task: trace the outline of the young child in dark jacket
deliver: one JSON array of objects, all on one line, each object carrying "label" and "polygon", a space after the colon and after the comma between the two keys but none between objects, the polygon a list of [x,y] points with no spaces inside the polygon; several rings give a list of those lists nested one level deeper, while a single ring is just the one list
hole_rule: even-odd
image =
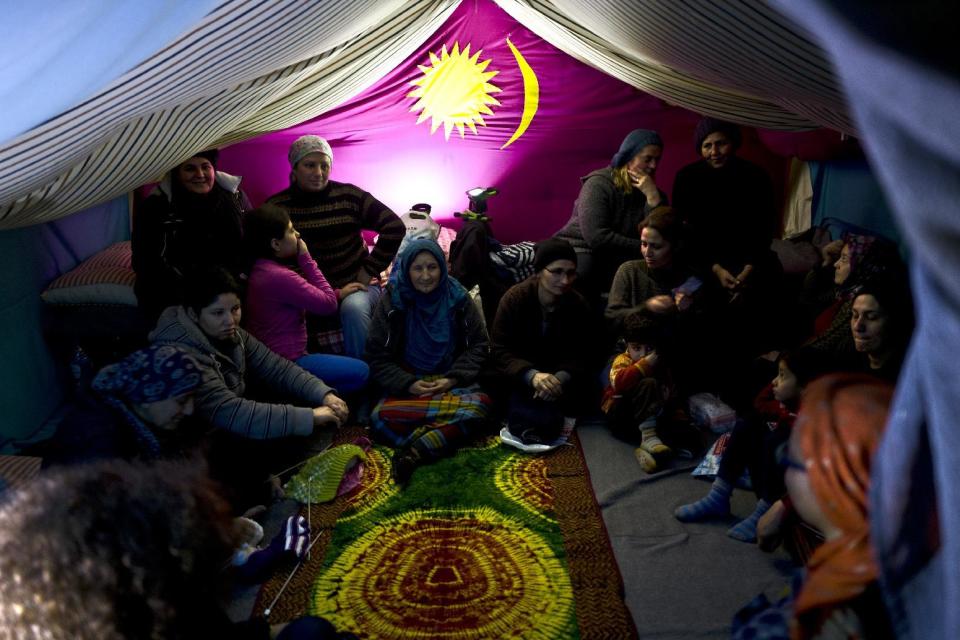
[{"label": "young child in dark jacket", "polygon": [[641,445],[635,451],[635,455],[642,468],[649,473],[657,469],[657,460],[671,453],[670,448],[662,442],[657,432],[657,419],[668,395],[667,368],[656,348],[658,341],[658,329],[654,320],[642,312],[630,314],[624,321],[623,336],[626,343],[626,350],[614,358],[610,369],[608,386],[604,390],[601,408],[608,417],[612,429],[622,435],[629,435],[635,429],[639,429],[642,438]]}]

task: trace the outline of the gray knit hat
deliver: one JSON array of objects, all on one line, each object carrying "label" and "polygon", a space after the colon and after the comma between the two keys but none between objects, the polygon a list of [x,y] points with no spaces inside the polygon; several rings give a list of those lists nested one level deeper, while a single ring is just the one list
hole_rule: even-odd
[{"label": "gray knit hat", "polygon": [[663,142],[657,132],[651,130],[641,129],[636,129],[628,134],[622,142],[618,151],[613,157],[610,166],[613,168],[618,168],[626,164],[638,153],[645,147],[649,145],[655,145],[663,148]]},{"label": "gray knit hat", "polygon": [[332,149],[330,145],[324,138],[314,135],[305,135],[293,142],[288,153],[288,158],[291,168],[294,168],[298,162],[311,153],[319,152],[327,155],[332,163],[334,158]]}]

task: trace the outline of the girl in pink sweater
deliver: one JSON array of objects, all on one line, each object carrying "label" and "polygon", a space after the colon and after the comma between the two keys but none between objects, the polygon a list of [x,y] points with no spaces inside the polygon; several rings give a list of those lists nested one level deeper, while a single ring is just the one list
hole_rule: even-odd
[{"label": "girl in pink sweater", "polygon": [[331,315],[337,313],[340,300],[366,287],[356,282],[347,284],[342,289],[334,290],[324,277],[299,234],[294,228],[286,211],[273,205],[265,205],[244,215],[244,241],[256,259],[250,272],[245,309],[247,330],[276,353],[293,361],[343,394],[363,388],[369,375],[369,366],[359,359],[329,354],[307,354],[306,314]]}]

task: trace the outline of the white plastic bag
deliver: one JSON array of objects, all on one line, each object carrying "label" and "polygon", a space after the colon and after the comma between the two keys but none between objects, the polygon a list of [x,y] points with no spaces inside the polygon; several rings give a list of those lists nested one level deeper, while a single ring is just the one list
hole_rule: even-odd
[{"label": "white plastic bag", "polygon": [[713,433],[724,433],[732,430],[735,425],[737,416],[735,411],[719,399],[716,395],[708,393],[698,393],[689,397],[689,415],[696,425],[710,429]]}]

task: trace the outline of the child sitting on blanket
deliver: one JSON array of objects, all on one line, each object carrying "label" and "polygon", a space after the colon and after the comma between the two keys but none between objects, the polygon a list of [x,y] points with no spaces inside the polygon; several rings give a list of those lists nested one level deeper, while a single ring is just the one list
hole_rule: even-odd
[{"label": "child sitting on blanket", "polygon": [[801,349],[792,353],[782,353],[778,363],[778,374],[754,401],[754,412],[744,420],[738,422],[723,453],[716,478],[708,494],[696,502],[678,507],[673,514],[681,522],[694,522],[728,515],[733,486],[742,475],[749,468],[752,485],[758,499],[755,510],[746,518],[728,530],[727,535],[743,542],[756,542],[757,523],[771,505],[785,495],[784,475],[776,460],[776,449],[789,439],[801,396],[807,384],[824,372],[823,360],[811,349]]},{"label": "child sitting on blanket", "polygon": [[638,427],[642,438],[641,445],[635,451],[635,455],[643,470],[649,473],[656,471],[658,460],[671,453],[670,448],[662,442],[657,433],[657,421],[668,393],[662,381],[666,379],[666,367],[657,351],[658,329],[654,320],[643,312],[636,312],[626,317],[623,327],[623,337],[626,342],[626,350],[614,358],[609,375],[609,383],[604,392],[601,408],[611,421],[611,429],[624,435],[629,434]]}]

